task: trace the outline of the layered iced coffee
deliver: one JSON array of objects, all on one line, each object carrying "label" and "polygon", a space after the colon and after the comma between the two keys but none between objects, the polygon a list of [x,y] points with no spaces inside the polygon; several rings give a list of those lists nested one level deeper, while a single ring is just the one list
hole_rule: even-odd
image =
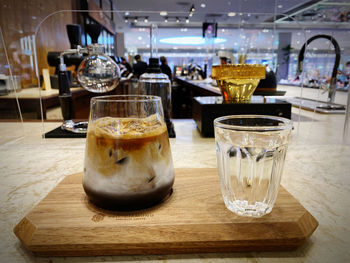
[{"label": "layered iced coffee", "polygon": [[170,193],[174,180],[174,172],[169,142],[166,125],[162,119],[157,118],[157,113],[146,118],[120,118],[104,117],[89,123],[87,138],[84,174],[83,179],[83,186],[86,193],[90,200],[96,205],[104,208],[129,210],[151,206],[163,200]]}]

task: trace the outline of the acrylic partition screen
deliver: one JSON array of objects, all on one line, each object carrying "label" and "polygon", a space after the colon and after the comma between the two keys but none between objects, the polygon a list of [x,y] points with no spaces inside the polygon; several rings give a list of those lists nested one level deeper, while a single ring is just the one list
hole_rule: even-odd
[{"label": "acrylic partition screen", "polygon": [[[58,83],[57,78],[58,62],[54,58],[55,53],[71,48],[66,28],[67,24],[79,24],[82,29],[81,46],[87,46],[93,41],[87,31],[88,24],[102,24],[102,29],[97,42],[106,46],[106,55],[112,56],[119,64],[124,56],[131,66],[135,63],[134,56],[139,53],[142,60],[148,62],[152,48],[157,51],[158,57],[165,56],[174,76],[178,76],[185,73],[194,66],[199,70],[207,69],[207,77],[210,77],[211,66],[221,63],[220,56],[224,55],[229,63],[264,64],[274,71],[278,84],[277,90],[287,91],[283,99],[290,97],[301,97],[316,100],[327,100],[327,78],[331,77],[330,73],[335,56],[332,45],[325,41],[316,40],[306,47],[302,73],[298,72],[298,54],[304,43],[311,37],[321,34],[329,35],[338,40],[341,50],[341,58],[339,69],[345,69],[350,53],[343,40],[350,32],[345,30],[335,30],[337,24],[324,29],[316,29],[308,23],[297,21],[295,17],[274,13],[238,13],[230,16],[226,13],[218,14],[225,19],[219,23],[212,18],[194,22],[188,16],[188,12],[167,12],[167,16],[160,16],[159,11],[119,11],[110,12],[92,8],[88,11],[76,10],[55,12],[53,7],[46,7],[46,15],[31,17],[32,29],[28,32],[18,30],[17,46],[27,57],[26,69],[30,78],[23,87],[21,92],[32,90],[33,96],[39,96],[40,111],[31,109],[22,110],[24,118],[43,118],[45,133],[53,129],[52,120],[57,120],[57,128],[63,120],[58,95]],[[325,121],[325,116],[316,112],[317,105],[306,112],[296,105],[293,110],[297,139],[301,142],[313,137],[312,132],[319,122]],[[71,87],[76,119],[87,119],[89,112],[89,99],[96,95],[81,88],[75,80],[78,62],[67,62],[67,69],[71,72],[73,83]],[[135,81],[122,79],[121,83],[113,92],[117,94],[135,93]],[[342,143],[345,114],[335,116],[334,124],[339,132],[334,138],[335,142]],[[345,91],[337,90],[335,100],[339,104],[346,104],[347,95]],[[157,36],[151,36],[151,25],[157,25]],[[202,11],[196,9],[196,15],[200,15]],[[56,97],[50,102],[48,97]],[[203,81],[211,83],[210,78]],[[63,6],[59,9],[70,9]],[[312,83],[316,83],[314,87],[310,87]],[[156,42],[156,48],[152,46]]]},{"label": "acrylic partition screen", "polygon": [[4,143],[23,136],[24,135],[23,122],[20,103],[19,102],[19,93],[21,92],[22,82],[26,75],[25,70],[22,66],[22,62],[24,55],[21,51],[17,49],[15,43],[11,42],[7,43],[1,25],[0,27],[0,129],[1,131],[0,144]]}]

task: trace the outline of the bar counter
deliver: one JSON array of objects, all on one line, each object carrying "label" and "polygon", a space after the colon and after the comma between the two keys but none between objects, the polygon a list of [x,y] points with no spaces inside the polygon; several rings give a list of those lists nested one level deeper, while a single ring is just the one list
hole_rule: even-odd
[{"label": "bar counter", "polygon": [[[17,98],[22,111],[22,113],[34,113],[34,118],[41,119],[41,111],[45,120],[47,117],[47,111],[53,108],[60,106],[59,99],[59,89],[41,90],[37,87],[33,87],[22,89],[15,94],[14,92],[8,93],[10,94],[0,96],[0,118],[2,111],[5,111],[9,109],[17,109],[16,98]],[[89,115],[89,101],[94,96],[99,96],[88,91],[81,87],[71,87],[70,90],[72,94],[72,99],[75,111],[75,118],[87,118]],[[130,80],[121,80],[117,89],[104,94],[107,95],[113,95],[124,94],[132,85]],[[41,98],[41,104],[40,101],[40,96]]]},{"label": "bar counter", "polygon": [[[318,220],[319,226],[309,239],[295,251],[285,252],[270,252],[207,254],[137,256],[110,256],[63,258],[58,257],[44,258],[37,258],[25,249],[13,233],[14,226],[50,192],[66,175],[82,172],[83,166],[85,139],[42,139],[42,133],[61,125],[57,122],[26,122],[22,125],[18,122],[0,122],[0,146],[1,150],[0,167],[1,173],[0,196],[0,211],[1,215],[0,228],[0,248],[1,262],[193,262],[350,262],[350,211],[349,207],[350,189],[350,140],[343,141],[342,136],[344,119],[344,115],[324,115],[293,108],[294,129],[288,152],[282,181],[282,185]],[[175,168],[216,168],[215,142],[213,138],[202,138],[197,130],[194,120],[173,120],[177,137],[170,140]]]},{"label": "bar counter", "polygon": [[[41,120],[40,95],[42,100],[42,110],[44,119],[46,119],[46,113],[49,108],[55,107],[59,106],[59,89],[44,90],[40,90],[36,87],[30,88],[23,89],[17,92],[18,100],[22,111],[32,111],[36,113],[36,118]],[[0,97],[0,109],[5,110],[9,108],[16,108],[16,93],[11,93]],[[89,92],[82,88],[71,88],[72,96],[73,101],[76,101],[79,97],[89,96]]]},{"label": "bar counter", "polygon": [[[186,77],[177,76],[176,78],[175,76],[175,81],[179,84],[191,89],[192,89],[193,93],[199,96],[214,96],[221,95],[220,88],[216,86],[214,86],[209,82],[205,80],[191,80]],[[271,96],[282,96],[286,93],[285,92],[284,90],[268,91],[262,91],[257,89],[256,91],[255,89],[254,95]]]}]

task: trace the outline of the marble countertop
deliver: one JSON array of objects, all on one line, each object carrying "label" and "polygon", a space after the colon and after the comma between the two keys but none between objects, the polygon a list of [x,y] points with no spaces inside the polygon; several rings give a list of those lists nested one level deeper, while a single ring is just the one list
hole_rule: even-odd
[{"label": "marble countertop", "polygon": [[[0,122],[0,179],[0,248],[1,262],[193,262],[350,262],[350,209],[349,205],[350,195],[350,136],[344,141],[342,137],[343,133],[344,115],[324,115],[293,108],[294,129],[292,133],[292,140],[287,155],[282,184],[319,222],[319,226],[307,242],[295,251],[284,252],[235,253],[175,255],[86,257],[64,258],[37,258],[27,251],[13,233],[14,226],[50,192],[66,175],[83,171],[85,139],[42,139],[41,134],[56,127],[61,123],[53,122],[26,122],[22,124],[17,122]],[[195,167],[200,168],[216,167],[216,160],[214,138],[201,138],[193,120],[173,120],[177,135],[176,139],[170,139],[175,168]]]}]

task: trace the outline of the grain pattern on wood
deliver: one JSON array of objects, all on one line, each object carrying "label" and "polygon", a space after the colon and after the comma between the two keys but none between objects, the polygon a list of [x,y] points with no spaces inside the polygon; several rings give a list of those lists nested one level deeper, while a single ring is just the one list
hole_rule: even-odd
[{"label": "grain pattern on wood", "polygon": [[152,208],[129,212],[119,212],[100,209],[89,202],[82,188],[82,174],[76,174],[68,176],[56,187],[15,227],[14,232],[27,249],[39,255],[74,256],[82,255],[158,254],[245,251],[258,251],[287,250],[294,249],[303,243],[313,232],[318,224],[314,217],[292,196],[281,186],[275,207],[271,213],[261,218],[252,218],[238,216],[227,210],[222,199],[216,169],[175,169],[176,176],[173,194],[162,203]]}]

